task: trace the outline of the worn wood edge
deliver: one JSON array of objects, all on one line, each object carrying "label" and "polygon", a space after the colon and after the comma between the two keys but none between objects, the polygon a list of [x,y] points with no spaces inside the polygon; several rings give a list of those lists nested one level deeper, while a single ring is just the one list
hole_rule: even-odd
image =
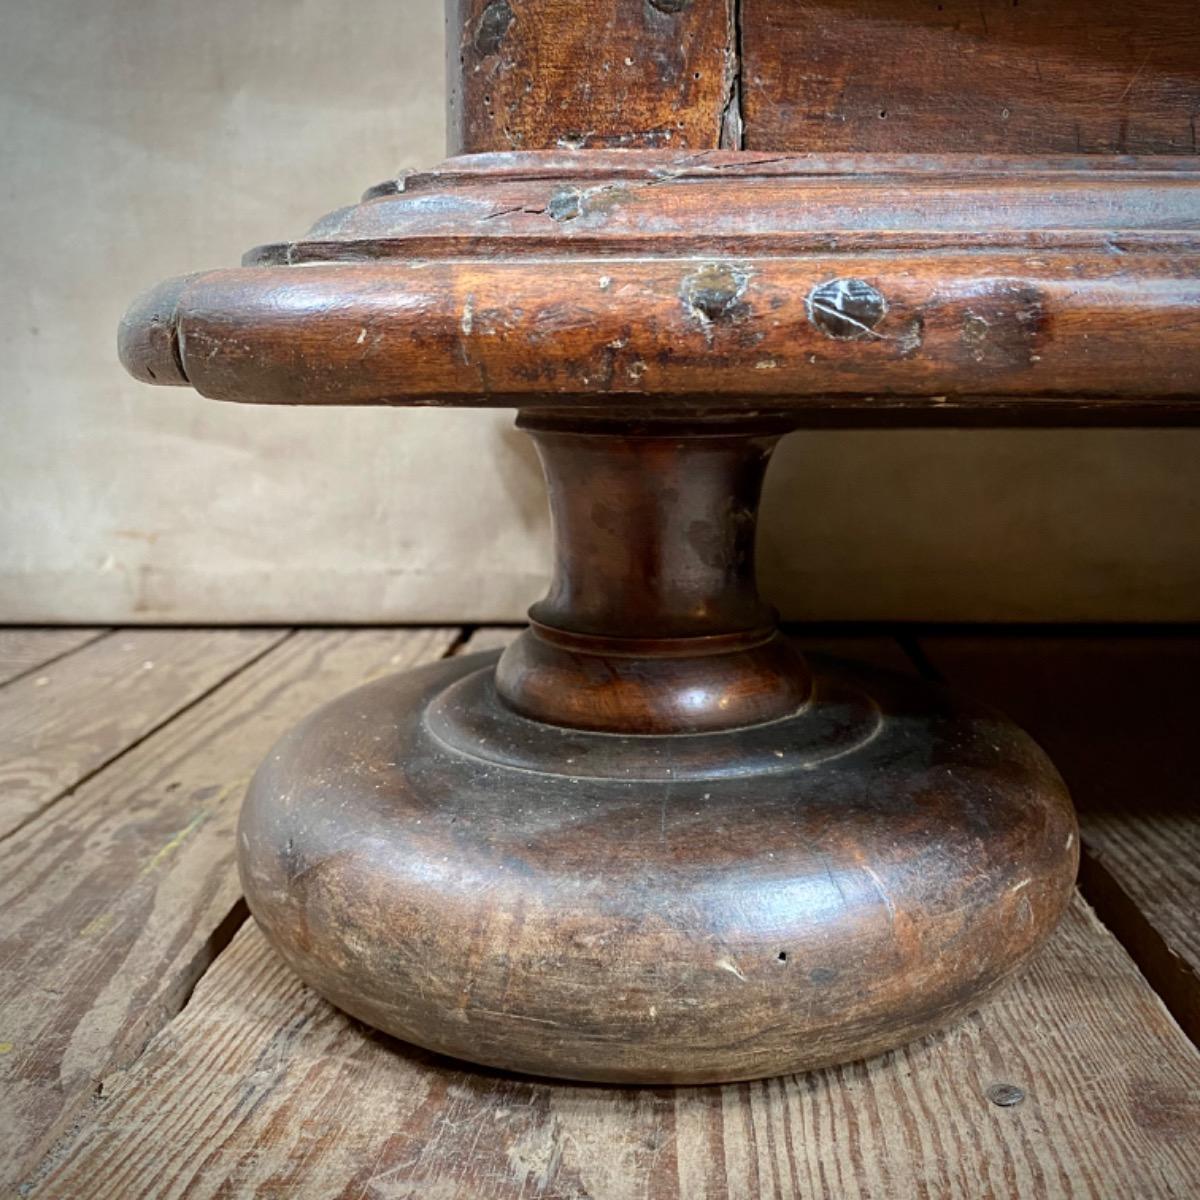
[{"label": "worn wood edge", "polygon": [[[190,384],[210,399],[292,404],[477,404],[543,408],[564,404],[797,410],[837,406],[844,397],[864,397],[862,413],[905,407],[937,413],[975,396],[1035,397],[1042,407],[1114,399],[1136,409],[1140,397],[1194,399],[1200,377],[1200,341],[1186,335],[1200,320],[1190,307],[1196,288],[1177,256],[1157,256],[1137,282],[1106,261],[1077,276],[1052,257],[983,266],[969,257],[941,259],[933,280],[893,260],[758,259],[734,264],[630,260],[546,263],[529,272],[516,262],[440,263],[418,272],[404,265],[279,267],[212,272],[194,283],[179,308],[182,359]],[[819,290],[854,285],[877,297],[871,328],[844,336],[823,326]],[[1098,342],[1110,347],[1103,359],[1089,353]],[[551,326],[541,316],[550,304],[556,316]]]},{"label": "worn wood edge", "polygon": [[492,179],[524,180],[658,177],[683,180],[697,178],[864,177],[899,174],[925,176],[938,171],[952,177],[983,173],[1001,176],[1055,174],[1104,175],[1111,172],[1141,175],[1200,173],[1200,155],[1072,154],[869,152],[821,152],[718,149],[682,151],[594,149],[585,154],[559,150],[536,152],[490,151],[452,155],[430,169],[402,172],[368,190],[364,198]]},{"label": "worn wood edge", "polygon": [[[879,173],[853,178],[850,158],[812,161],[729,154],[717,159],[630,153],[603,159],[616,175],[606,181],[561,155],[480,156],[487,162],[416,175],[362,204],[327,215],[303,239],[249,252],[246,266],[169,280],[134,304],[122,329],[122,358],[132,374],[148,382],[189,383],[208,398],[262,403],[347,404],[660,404],[695,410],[749,403],[803,411],[857,401],[855,424],[886,423],[898,408],[953,423],[959,410],[980,411],[983,396],[1025,397],[1033,408],[1087,402],[1087,414],[1114,398],[1158,412],[1164,397],[1195,398],[1200,374],[1189,340],[1200,260],[1200,172],[1175,165],[1084,170],[1076,159],[1024,179],[1000,161],[907,156],[890,175],[880,155],[862,160]],[[853,323],[836,317],[844,311],[840,286],[861,292]],[[586,173],[551,178],[549,169]]]},{"label": "worn wood edge", "polygon": [[1111,865],[1103,849],[1095,845],[1086,833],[1081,833],[1081,854],[1078,884],[1080,891],[1095,910],[1098,917],[1120,942],[1191,1041],[1200,1047],[1200,968],[1172,944],[1172,940],[1139,905],[1122,883],[1119,869]]},{"label": "worn wood edge", "polygon": [[[310,1192],[333,1197],[515,1198],[533,1193],[555,1200],[587,1195],[599,1200],[825,1195],[872,1197],[1040,1195],[1181,1195],[1200,1175],[1200,1057],[1087,905],[1076,896],[1060,934],[1021,976],[979,1013],[946,1032],[866,1063],[725,1088],[623,1089],[552,1083],[468,1068],[380,1037],[338,1013],[289,974],[251,921],[199,983],[191,1002],[128,1069],[104,1078],[85,1118],[44,1157],[24,1187],[31,1196],[189,1196]],[[988,1100],[994,1085],[1018,1086],[1026,1100],[1011,1108]]]},{"label": "worn wood edge", "polygon": [[[0,742],[12,757],[0,767],[0,784],[8,771],[19,770],[23,778],[42,770],[52,774],[61,768],[65,771],[41,796],[10,788],[0,801],[0,843],[114,763],[254,663],[287,636],[286,631],[248,633],[236,628],[216,630],[147,630],[133,629],[117,631],[118,638],[96,638],[64,659],[41,668],[52,674],[26,678],[0,691]],[[118,734],[107,746],[97,747],[89,760],[54,763],[54,751],[62,750],[61,743],[39,744],[19,758],[17,747],[8,746],[5,716],[17,711],[28,716],[50,700],[51,676],[70,693],[53,706],[56,722],[64,711],[85,727],[88,720],[99,720],[99,729]],[[128,651],[124,639],[132,640],[135,661],[142,650],[158,655],[156,659],[141,664],[159,673],[134,676],[145,680],[152,693],[159,685],[164,664],[178,648],[183,660],[172,664],[176,694],[146,716],[140,724],[121,730],[110,707],[118,701],[106,676],[110,664],[91,661]],[[215,670],[189,662],[196,638],[206,639],[212,649],[213,638],[230,641],[217,658],[221,665]],[[74,732],[65,731],[69,749]],[[133,700],[126,694],[118,699]]]},{"label": "worn wood edge", "polygon": [[[26,825],[2,847],[8,880],[0,874],[0,891],[18,889],[5,903],[7,921],[0,938],[18,938],[3,951],[11,994],[5,997],[0,983],[0,1023],[9,1037],[7,1053],[0,1054],[0,1106],[9,1112],[8,1144],[0,1158],[0,1189],[13,1180],[77,1122],[94,1091],[94,1080],[135,1060],[152,1036],[186,1004],[194,986],[246,918],[233,856],[233,827],[245,784],[273,737],[329,695],[368,678],[446,654],[460,634],[454,627],[405,630],[320,631],[281,638],[273,649],[140,743],[137,751],[71,791],[67,800]],[[168,786],[151,811],[132,803],[140,790],[154,789],[164,770],[174,773],[203,760],[187,749],[187,739],[201,736],[209,720],[232,722],[211,709],[227,701],[241,703],[233,689],[252,695],[272,683],[280,654],[302,652],[307,641],[318,665],[342,643],[388,640],[389,658],[367,648],[370,661],[339,676],[335,669],[316,697],[302,687],[311,671],[275,697],[283,706],[232,784],[207,789],[209,803],[223,810],[219,820],[186,819],[192,800]],[[145,842],[172,807],[179,810],[169,826],[182,826],[136,870],[118,872],[117,891],[97,897],[89,892],[83,915],[92,917],[78,935],[27,910],[62,898],[65,869],[74,886],[92,887],[96,877],[83,860],[36,871],[34,881],[23,882],[22,870],[82,828],[89,829],[89,844],[119,837],[123,829]],[[19,1105],[17,1066],[21,1060],[20,1021],[25,1020],[35,1034],[60,1010],[70,1026],[70,1038],[57,1031],[50,1050],[57,1071],[50,1107],[58,1106],[24,1145],[10,1105]],[[79,1022],[96,1018],[94,1004],[77,1020],[66,1008],[79,1001],[71,985],[72,969],[105,997],[103,1011],[116,1011],[117,1028],[102,1038],[101,1057],[81,1076],[79,1059],[97,1051],[95,1030],[80,1044]],[[162,960],[137,962],[137,942],[145,931],[139,923],[159,910],[159,900],[166,904],[168,930],[158,929],[154,936],[171,944],[173,971],[162,977]],[[92,959],[128,926],[129,938],[107,954],[117,956],[111,972],[97,971]],[[18,936],[21,907],[45,933],[32,940]],[[67,940],[62,954],[48,954],[46,938],[58,930]],[[211,860],[199,868],[189,861],[198,839]],[[224,738],[243,738],[258,709]],[[70,1079],[62,1075],[62,1054],[75,1060]],[[224,756],[212,769],[220,778],[232,769]],[[151,991],[122,1016],[138,989]],[[78,962],[69,960],[82,946],[88,951]],[[44,962],[32,964],[41,942]],[[44,998],[37,1006],[27,1003],[33,994]],[[202,887],[207,898],[191,895]],[[38,1053],[36,1038],[28,1052]]]},{"label": "worn wood edge", "polygon": [[59,661],[112,633],[112,629],[105,627],[0,627],[0,687],[4,687]]}]

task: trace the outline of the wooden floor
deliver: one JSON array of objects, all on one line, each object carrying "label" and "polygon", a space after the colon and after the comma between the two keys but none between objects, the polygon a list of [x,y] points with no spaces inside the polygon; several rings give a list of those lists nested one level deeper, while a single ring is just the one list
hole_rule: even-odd
[{"label": "wooden floor", "polygon": [[943,680],[1009,711],[1047,747],[1069,782],[1080,810],[1085,854],[1079,895],[1049,947],[996,999],[953,1029],[876,1060],[808,1075],[723,1087],[638,1090],[556,1084],[468,1068],[376,1035],[316,998],[281,965],[247,916],[234,870],[234,819],[248,778],[276,735],[323,700],[366,679],[443,656],[496,645],[512,631],[447,628],[393,630],[0,630],[0,1193],[40,1197],[286,1197],[636,1200],[778,1197],[1200,1197],[1200,815],[1196,767],[1200,634],[885,633],[799,640]]}]

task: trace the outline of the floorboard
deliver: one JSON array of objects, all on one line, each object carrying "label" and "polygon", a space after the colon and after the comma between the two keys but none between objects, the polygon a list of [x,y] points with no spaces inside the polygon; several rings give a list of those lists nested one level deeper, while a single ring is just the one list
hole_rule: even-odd
[{"label": "floorboard", "polygon": [[0,629],[0,687],[57,659],[103,636],[107,630],[95,628],[31,628],[9,627]]},{"label": "floorboard", "polygon": [[1200,639],[1149,633],[1136,636],[947,636],[921,639],[921,647],[933,668],[952,685],[1004,710],[1044,745],[1068,784],[1080,816],[1084,860],[1080,880],[1104,921],[1117,933],[1194,1041],[1200,1042],[1200,793],[1194,756],[1197,711],[1196,680],[1200,675]]},{"label": "floorboard", "polygon": [[[863,1065],[728,1087],[627,1089],[552,1083],[466,1068],[373,1034],[334,1009],[293,978],[250,921],[202,980],[191,1003],[130,1070],[105,1080],[91,1119],[48,1160],[34,1196],[113,1198],[336,1197],[340,1200],[584,1200],[666,1200],[961,1197],[1160,1197],[1193,1195],[1200,1180],[1200,1058],[1112,937],[1078,899],[1045,953],[996,1000],[949,1032]],[[1011,1108],[989,1101],[988,1090],[1001,1083],[1020,1086],[1026,1098]]]},{"label": "floorboard", "polygon": [[175,1014],[243,914],[234,860],[234,829],[241,797],[255,768],[278,735],[322,701],[372,676],[438,658],[452,646],[458,631],[311,631],[293,635],[0,844],[0,913],[0,1188],[32,1166],[86,1105],[103,1076],[130,1065],[150,1038]]},{"label": "floorboard", "polygon": [[[131,667],[149,632],[117,631],[28,671],[0,692],[0,746],[52,748],[38,807],[11,823],[0,853],[0,1191],[15,1183],[27,1197],[341,1197],[347,1200],[788,1200],[816,1198],[1157,1197],[1200,1195],[1200,1054],[1162,1002],[1180,1003],[1141,945],[1130,944],[1150,983],[1117,939],[1159,940],[1193,981],[1197,851],[1185,752],[1195,709],[1188,686],[1200,661],[1200,640],[1050,638],[1033,647],[1011,637],[921,639],[915,659],[1018,715],[1055,756],[1081,804],[1088,857],[1138,920],[1105,926],[1079,897],[1047,948],[992,1001],[953,1029],[862,1065],[724,1088],[626,1089],[552,1083],[466,1067],[388,1039],[345,1017],[299,983],[245,918],[233,863],[234,823],[245,782],[276,736],[303,714],[359,681],[452,653],[499,647],[518,631],[485,627],[460,640],[458,629],[242,633],[204,686],[181,653],[157,720]],[[797,630],[802,646],[905,671],[914,661],[895,637]],[[0,819],[28,793],[14,772],[0,789]],[[1020,1089],[1020,1103],[1003,1107],[988,1097],[999,1084]],[[62,703],[91,731],[72,743]],[[36,704],[50,737],[25,710]]]},{"label": "floorboard", "polygon": [[192,631],[147,629],[102,638],[0,689],[0,839],[7,835],[155,730],[280,640],[282,632],[223,630]]}]

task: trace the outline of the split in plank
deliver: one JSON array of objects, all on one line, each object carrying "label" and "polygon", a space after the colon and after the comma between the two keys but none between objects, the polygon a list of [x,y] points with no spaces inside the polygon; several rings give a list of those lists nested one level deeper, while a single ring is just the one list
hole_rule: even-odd
[{"label": "split in plank", "polygon": [[106,630],[94,628],[31,628],[9,627],[0,629],[0,686],[50,663],[103,636]]}]

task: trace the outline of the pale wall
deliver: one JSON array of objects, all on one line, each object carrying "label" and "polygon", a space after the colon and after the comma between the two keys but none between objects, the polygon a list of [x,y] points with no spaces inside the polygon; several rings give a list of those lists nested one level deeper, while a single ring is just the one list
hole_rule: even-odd
[{"label": "pale wall", "polygon": [[[114,359],[114,327],[127,300],[144,287],[174,273],[235,263],[245,247],[292,234],[401,166],[436,162],[443,145],[441,0],[288,1],[53,0],[5,7],[0,28],[0,126],[5,151],[0,206],[0,619],[32,622],[514,620],[542,588],[549,563],[544,505],[533,456],[504,413],[262,410],[204,402],[187,391],[145,388],[124,377]],[[1200,616],[1200,432],[798,434],[784,446],[769,483],[762,552],[767,589],[789,616],[805,618],[1186,619]]]}]

